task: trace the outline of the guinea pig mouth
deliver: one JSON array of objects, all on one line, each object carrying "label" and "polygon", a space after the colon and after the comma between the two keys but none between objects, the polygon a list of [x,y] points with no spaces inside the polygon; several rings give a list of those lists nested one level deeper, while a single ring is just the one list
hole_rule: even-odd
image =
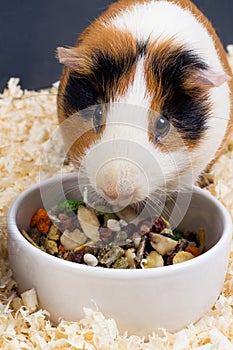
[{"label": "guinea pig mouth", "polygon": [[133,197],[133,193],[129,192],[124,193],[126,194],[119,193],[121,194],[116,193],[115,195],[111,194],[110,194],[103,189],[102,192],[102,197],[107,200],[107,201],[111,203],[111,202],[115,202],[119,201],[121,202],[128,201],[126,202],[131,201],[132,197]]},{"label": "guinea pig mouth", "polygon": [[149,192],[148,193],[149,188],[148,181],[146,174],[143,170],[138,163],[123,157],[117,157],[117,158],[108,160],[104,162],[99,167],[96,172],[93,185],[97,193],[106,200],[110,204],[124,207],[143,200],[148,196]]},{"label": "guinea pig mouth", "polygon": [[103,188],[99,190],[100,194],[100,196],[106,200],[110,205],[115,206],[120,206],[125,207],[135,202],[135,191],[130,182],[127,187],[127,183],[124,187],[124,188],[119,191],[115,191],[113,192]]},{"label": "guinea pig mouth", "polygon": [[80,168],[80,178],[79,183],[87,184],[89,195],[88,193],[89,200],[96,203],[100,203],[100,205],[105,205],[117,208],[120,210],[128,206],[145,200],[149,194],[149,185],[146,173],[140,166],[138,163],[123,157],[118,157],[111,159],[106,159],[95,167],[92,161],[90,165],[84,162],[83,167]]}]

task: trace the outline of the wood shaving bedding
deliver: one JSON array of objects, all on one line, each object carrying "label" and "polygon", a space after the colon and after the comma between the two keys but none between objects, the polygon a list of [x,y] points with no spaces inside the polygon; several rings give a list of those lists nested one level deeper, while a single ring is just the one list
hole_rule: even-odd
[{"label": "wood shaving bedding", "polygon": [[[8,262],[7,253],[7,217],[8,209],[15,198],[30,185],[38,182],[42,178],[53,176],[61,171],[71,172],[73,168],[69,165],[61,166],[61,161],[64,157],[62,143],[56,144],[56,152],[54,145],[51,141],[51,135],[57,133],[56,103],[57,83],[49,89],[42,90],[38,92],[22,90],[19,84],[19,79],[12,78],[8,81],[8,86],[0,96],[0,170],[1,176],[0,195],[0,349],[6,350],[21,349],[56,350],[54,349],[117,350],[163,350],[167,349],[182,350],[196,349],[203,350],[224,350],[233,349],[233,242],[229,262],[228,269],[223,290],[213,308],[195,324],[188,327],[174,334],[162,330],[157,334],[151,335],[148,341],[135,335],[119,334],[116,323],[113,319],[106,319],[100,310],[84,309],[84,317],[78,322],[68,322],[62,319],[56,327],[49,320],[47,311],[38,309],[35,290],[28,291],[21,296],[17,295],[17,291]],[[211,191],[228,209],[233,219],[233,136],[229,143],[228,151],[223,155],[213,167],[210,174],[214,180],[206,189]],[[233,46],[229,45],[228,50],[229,61],[233,69]],[[50,159],[45,162],[43,155],[49,150]]]}]

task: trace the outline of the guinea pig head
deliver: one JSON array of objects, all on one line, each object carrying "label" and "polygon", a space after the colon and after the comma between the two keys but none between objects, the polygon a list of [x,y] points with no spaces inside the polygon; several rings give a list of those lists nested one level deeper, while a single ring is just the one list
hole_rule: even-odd
[{"label": "guinea pig head", "polygon": [[59,61],[65,65],[59,89],[58,100],[58,113],[63,136],[71,159],[82,174],[83,184],[91,187],[92,191],[109,202],[125,205],[142,201],[156,193],[168,193],[192,184],[211,160],[220,144],[209,141],[209,135],[215,131],[209,123],[213,107],[209,98],[210,90],[223,84],[229,79],[224,72],[215,72],[193,51],[173,38],[166,40],[151,40],[149,36],[146,41],[138,40],[128,31],[124,31],[97,23],[81,36],[75,48],[58,48]]}]

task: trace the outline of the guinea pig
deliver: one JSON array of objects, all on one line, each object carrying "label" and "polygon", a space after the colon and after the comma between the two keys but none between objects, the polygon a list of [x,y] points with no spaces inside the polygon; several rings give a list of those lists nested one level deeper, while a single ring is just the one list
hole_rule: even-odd
[{"label": "guinea pig", "polygon": [[107,202],[121,205],[141,203],[150,198],[152,204],[156,204],[158,193],[171,193],[184,190],[188,186],[194,184],[207,166],[218,157],[231,130],[232,118],[232,75],[225,52],[217,35],[211,24],[190,0],[121,0],[114,3],[80,35],[74,47],[58,47],[57,52],[59,60],[64,66],[58,93],[58,116],[63,136],[70,158],[82,175],[83,183],[91,188],[92,192]]}]

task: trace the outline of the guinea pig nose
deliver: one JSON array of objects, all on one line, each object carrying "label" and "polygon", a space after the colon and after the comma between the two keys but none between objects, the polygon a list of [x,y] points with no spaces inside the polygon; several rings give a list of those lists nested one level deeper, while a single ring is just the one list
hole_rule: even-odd
[{"label": "guinea pig nose", "polygon": [[95,188],[97,193],[107,201],[112,204],[121,205],[127,205],[131,203],[133,198],[135,194],[135,187],[132,175],[134,168],[132,171],[132,164],[126,160],[118,159],[113,159],[105,163],[99,168],[96,174],[95,179]]},{"label": "guinea pig nose", "polygon": [[118,193],[114,191],[108,191],[104,189],[102,189],[103,194],[107,201],[108,200],[113,201],[117,199],[118,197]]},{"label": "guinea pig nose", "polygon": [[134,191],[130,186],[127,190],[126,186],[122,192],[123,188],[118,189],[114,191],[110,190],[102,189],[103,197],[109,202],[113,202],[117,203],[128,204],[130,203],[134,193]]},{"label": "guinea pig nose", "polygon": [[125,193],[120,193],[113,191],[115,192],[104,190],[106,189],[102,189],[103,194],[105,198],[112,201],[121,200],[126,200],[130,199],[133,195],[133,191],[131,192],[126,191]]}]

